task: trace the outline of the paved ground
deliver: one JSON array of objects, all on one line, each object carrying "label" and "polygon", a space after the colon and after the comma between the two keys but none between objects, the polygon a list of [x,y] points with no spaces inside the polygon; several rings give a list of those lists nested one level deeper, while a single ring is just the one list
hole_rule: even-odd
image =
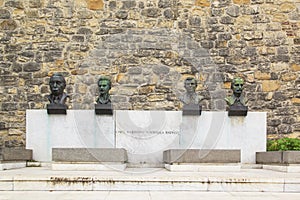
[{"label": "paved ground", "polygon": [[[300,200],[300,173],[288,173],[259,169],[243,169],[237,172],[171,172],[165,169],[137,169],[127,168],[125,172],[115,171],[54,171],[46,167],[40,167],[36,168],[32,167],[28,168],[0,171],[0,200],[37,200],[50,199],[75,200],[79,199],[90,200],[124,200],[128,199],[132,200],[187,200],[191,199],[220,200],[280,200],[284,199],[289,200]],[[155,180],[163,182],[176,180],[183,181],[187,184],[175,189],[183,191],[172,191],[168,190],[168,186],[164,186],[166,191],[158,191],[150,184],[151,190],[145,189],[142,191],[134,191],[133,187],[124,192],[125,187],[121,187],[120,191],[106,189],[103,191],[58,191],[60,188],[56,191],[50,191],[53,185],[42,185],[48,181],[53,177],[74,178],[78,177],[91,178],[101,180],[118,180],[125,181],[137,180],[146,182]],[[208,180],[207,184],[211,184],[210,181],[215,181],[216,185],[222,186],[221,189],[233,189],[243,189],[247,187],[254,192],[224,192],[224,190],[215,191],[215,190],[197,191],[189,187],[189,183],[201,180]],[[274,192],[273,188],[283,187],[286,192],[289,182],[293,184],[293,189],[299,193],[283,192]],[[22,188],[17,189],[17,185],[23,183],[23,189],[36,183],[36,191],[9,191],[12,190],[22,190]],[[264,184],[271,190],[268,192],[257,192],[255,187],[259,187],[259,184]],[[5,181],[11,182],[12,186],[5,189]],[[71,187],[67,181],[63,187]],[[37,191],[42,187],[46,187],[45,191]],[[260,182],[255,185],[248,184],[252,182]],[[159,182],[158,188],[163,187]],[[76,184],[73,189],[76,190]],[[189,188],[187,190],[183,187]]]},{"label": "paved ground", "polygon": [[40,200],[52,200],[56,199],[63,200],[128,200],[193,200],[234,200],[296,200],[300,199],[300,193],[276,193],[248,192],[234,192],[230,193],[218,192],[184,192],[180,191],[172,192],[165,192],[147,191],[139,192],[117,191],[97,192],[99,191],[84,192],[80,191],[66,192],[35,192],[30,191],[22,192],[23,191],[10,192],[4,191],[6,192],[0,192],[0,200],[34,200],[32,199]]}]

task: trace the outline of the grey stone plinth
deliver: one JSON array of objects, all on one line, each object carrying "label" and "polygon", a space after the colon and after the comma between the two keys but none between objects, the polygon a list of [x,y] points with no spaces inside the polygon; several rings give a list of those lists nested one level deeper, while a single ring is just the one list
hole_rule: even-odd
[{"label": "grey stone plinth", "polygon": [[16,147],[12,148],[0,148],[0,161],[23,161],[32,160],[32,150],[27,149],[19,147]]},{"label": "grey stone plinth", "polygon": [[276,164],[274,163],[278,164],[282,163],[283,152],[281,151],[271,151],[269,152],[257,152],[256,155],[256,163],[259,164]]},{"label": "grey stone plinth", "polygon": [[121,148],[52,148],[52,161],[61,162],[118,162],[125,163],[127,160],[127,153],[125,149]]},{"label": "grey stone plinth", "polygon": [[300,151],[284,151],[283,154],[282,158],[282,162],[288,164],[300,164]]},{"label": "grey stone plinth", "polygon": [[163,159],[165,163],[237,163],[241,162],[241,155],[240,150],[220,150],[222,149],[214,150],[209,150],[189,149],[185,150],[181,149],[172,149],[163,152]]}]

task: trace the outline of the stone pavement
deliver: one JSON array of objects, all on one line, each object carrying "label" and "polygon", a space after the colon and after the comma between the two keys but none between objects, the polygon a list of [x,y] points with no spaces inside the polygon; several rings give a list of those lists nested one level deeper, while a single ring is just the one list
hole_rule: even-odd
[{"label": "stone pavement", "polygon": [[203,200],[269,200],[280,200],[284,199],[289,200],[300,200],[300,193],[274,193],[252,192],[216,192],[176,191],[112,191],[56,191],[52,192],[46,191],[5,191],[0,193],[0,200],[30,200],[34,199],[39,200],[52,200],[56,199],[63,200],[119,200],[133,200],[131,199],[140,200]]},{"label": "stone pavement", "polygon": [[[82,191],[77,194],[88,194],[95,195],[90,191],[97,192],[101,192],[98,194],[106,194],[105,192],[110,191],[114,194],[120,194],[114,192],[121,191],[135,192],[144,191],[137,194],[149,196],[149,192],[166,191],[166,192],[177,191],[188,192],[192,195],[197,193],[203,195],[210,193],[218,196],[219,192],[223,193],[227,196],[233,192],[249,192],[263,195],[262,191],[271,195],[274,193],[284,195],[287,193],[300,193],[300,173],[288,173],[262,169],[242,169],[238,171],[222,171],[190,172],[171,172],[162,168],[128,168],[124,171],[110,170],[112,171],[54,171],[47,167],[26,167],[28,168],[0,171],[0,190],[9,195],[18,195],[21,191],[26,197],[26,191],[30,191],[34,194],[38,195],[42,195],[51,191],[56,193],[52,195],[64,195],[64,191],[73,191],[69,194],[77,195],[76,191]],[[129,192],[124,194],[132,195]]]}]

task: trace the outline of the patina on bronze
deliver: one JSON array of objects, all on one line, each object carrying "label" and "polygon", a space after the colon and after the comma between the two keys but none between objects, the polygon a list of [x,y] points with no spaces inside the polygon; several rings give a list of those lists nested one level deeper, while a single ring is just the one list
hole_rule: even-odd
[{"label": "patina on bronze", "polygon": [[67,105],[65,104],[67,99],[69,96],[65,93],[64,92],[65,86],[66,88],[66,83],[65,79],[62,74],[58,73],[54,73],[50,78],[49,84],[51,92],[51,94],[47,96],[48,100],[49,100],[50,104],[47,104],[47,113],[50,114],[66,114]]},{"label": "patina on bronze", "polygon": [[109,91],[111,88],[111,81],[108,77],[104,76],[101,76],[98,81],[99,96],[98,97],[96,102],[98,103],[95,106],[95,113],[97,114],[104,115],[112,115],[113,111],[112,109],[111,100],[110,96]]},{"label": "patina on bronze", "polygon": [[180,98],[180,99],[183,104],[183,115],[201,115],[202,108],[203,107],[199,105],[201,100],[202,100],[195,91],[197,87],[197,82],[193,77],[189,77],[185,79],[184,86],[186,90],[185,94],[181,97]]},{"label": "patina on bronze", "polygon": [[229,106],[228,113],[229,116],[245,116],[247,115],[248,107],[246,106],[247,100],[243,95],[244,81],[242,78],[238,77],[236,78],[234,78],[231,83],[231,88],[233,92],[233,95],[225,98],[225,100]]}]

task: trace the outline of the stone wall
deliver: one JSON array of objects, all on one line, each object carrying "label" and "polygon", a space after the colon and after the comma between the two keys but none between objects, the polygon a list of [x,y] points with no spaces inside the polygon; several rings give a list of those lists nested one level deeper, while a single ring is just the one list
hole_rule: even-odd
[{"label": "stone wall", "polygon": [[203,103],[204,110],[225,110],[224,97],[230,93],[230,81],[235,76],[243,76],[246,81],[245,95],[249,98],[249,111],[268,111],[268,137],[298,136],[300,132],[300,76],[300,16],[299,11],[300,5],[297,1],[275,0],[114,0],[0,0],[0,114],[0,146],[25,146],[25,109],[44,109],[47,103],[45,96],[49,93],[48,81],[53,72],[63,72],[67,81],[67,91],[71,97],[69,103],[70,109],[92,109],[97,95],[97,79],[103,74],[110,76],[113,82],[112,97],[116,109],[137,109],[177,110],[181,107],[178,97],[183,91],[183,80],[188,76],[195,76],[199,84],[197,90],[204,98]]}]

